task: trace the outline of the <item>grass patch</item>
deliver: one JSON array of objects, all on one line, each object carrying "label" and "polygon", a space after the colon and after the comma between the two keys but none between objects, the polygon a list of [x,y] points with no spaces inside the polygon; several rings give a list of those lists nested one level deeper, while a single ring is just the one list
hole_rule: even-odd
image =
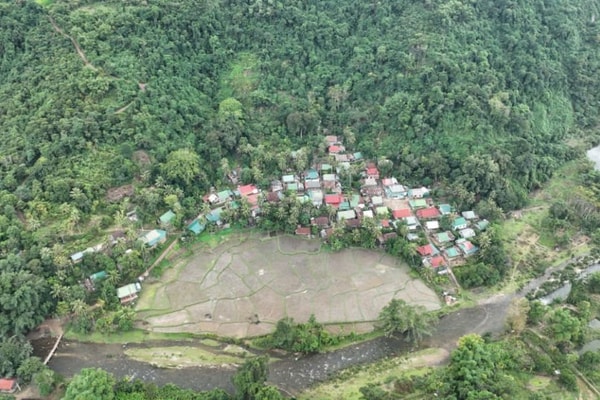
[{"label": "grass patch", "polygon": [[188,333],[165,333],[151,332],[139,329],[134,329],[130,331],[110,334],[103,334],[98,332],[86,333],[78,333],[68,329],[65,333],[65,338],[69,340],[74,340],[82,342],[103,343],[109,344],[112,343],[142,343],[152,341],[157,341],[174,340],[181,341],[192,340],[198,336]]},{"label": "grass patch", "polygon": [[48,6],[52,4],[53,2],[53,0],[35,0],[36,3],[41,6]]},{"label": "grass patch", "polygon": [[331,380],[311,388],[300,395],[297,399],[341,399],[356,400],[361,399],[360,388],[372,383],[379,384],[386,388],[397,378],[415,376],[422,376],[430,372],[433,369],[427,365],[433,360],[437,360],[447,356],[447,352],[442,349],[427,349],[422,351],[409,354],[408,357],[398,357],[384,360],[364,366],[357,367],[353,367],[343,371]]},{"label": "grass patch", "polygon": [[208,338],[200,340],[200,343],[206,346],[214,347],[218,347],[222,344],[218,341],[213,339]]},{"label": "grass patch", "polygon": [[250,92],[254,90],[258,86],[259,80],[259,75],[258,68],[259,64],[258,57],[250,53],[240,53],[237,58],[231,64],[229,71],[223,77],[220,82],[219,98],[223,99],[231,97],[242,99],[248,96]]},{"label": "grass patch", "polygon": [[171,347],[139,348],[130,348],[125,351],[126,355],[136,360],[149,363],[161,368],[174,368],[198,366],[221,366],[224,364],[242,364],[245,358],[231,354],[220,354],[207,351],[200,348],[185,346],[173,346]]}]

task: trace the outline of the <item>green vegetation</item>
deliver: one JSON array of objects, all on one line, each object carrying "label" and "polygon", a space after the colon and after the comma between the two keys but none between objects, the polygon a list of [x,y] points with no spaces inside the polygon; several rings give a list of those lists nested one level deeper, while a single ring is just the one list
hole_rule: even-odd
[{"label": "green vegetation", "polygon": [[146,362],[161,368],[176,368],[192,366],[205,366],[229,364],[241,364],[244,358],[226,354],[217,354],[214,352],[206,351],[198,347],[182,346],[139,348],[134,347],[126,350],[125,354],[134,359],[141,361]]},{"label": "green vegetation", "polygon": [[[288,171],[302,171],[324,152],[322,137],[325,132],[338,135],[362,151],[405,184],[431,184],[460,209],[476,208],[493,215],[527,205],[527,194],[551,178],[562,164],[576,158],[597,136],[600,62],[597,2],[499,1],[424,1],[371,2],[320,0],[277,2],[191,2],[119,0],[96,1],[39,0],[0,3],[0,96],[3,100],[0,122],[0,205],[0,336],[20,338],[50,314],[73,315],[72,329],[82,334],[95,330],[109,333],[132,328],[132,316],[115,297],[115,288],[136,280],[153,258],[152,250],[136,239],[140,228],[171,207],[178,216],[167,229],[174,233],[207,208],[201,197],[212,187],[224,187],[234,170],[242,183],[253,182],[266,187],[272,177]],[[600,174],[579,170],[577,180],[562,187],[564,195],[551,198],[549,206],[526,222],[542,229],[538,242],[547,248],[566,247],[575,237],[588,236],[593,244],[600,244]],[[482,254],[456,274],[465,287],[497,284],[509,273],[498,231],[478,244]],[[298,205],[285,203],[276,208],[265,207],[261,228],[290,232],[315,215]],[[376,246],[375,230],[368,227],[350,235],[335,226],[330,247]],[[582,340],[571,315],[556,311],[548,322],[564,342]],[[508,251],[519,269],[539,274],[549,264],[532,252]],[[385,244],[388,251],[416,265],[414,245],[400,237]],[[247,225],[249,206],[243,201],[236,210],[224,210],[225,218]],[[76,264],[68,257],[101,242],[105,252],[88,253]],[[86,281],[100,270],[108,275],[101,283]],[[107,236],[119,232],[124,236],[113,246]],[[355,183],[357,170],[342,178]],[[9,364],[15,371],[27,356]],[[138,220],[125,217],[135,208]]]},{"label": "green vegetation", "polygon": [[431,328],[434,320],[432,316],[426,313],[425,307],[419,306],[410,306],[404,300],[392,299],[382,310],[379,316],[378,328],[382,330],[386,336],[404,335],[407,341],[417,345],[423,338],[432,334]]}]

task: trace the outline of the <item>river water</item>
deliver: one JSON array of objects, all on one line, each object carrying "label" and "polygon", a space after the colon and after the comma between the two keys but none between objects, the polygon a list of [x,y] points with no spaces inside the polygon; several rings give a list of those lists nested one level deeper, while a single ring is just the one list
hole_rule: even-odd
[{"label": "river water", "polygon": [[595,168],[596,170],[600,170],[600,146],[597,146],[587,151],[587,155],[588,159],[595,163]]},{"label": "river water", "polygon": [[[159,385],[170,383],[186,388],[197,390],[209,390],[217,387],[233,392],[231,379],[235,371],[232,366],[172,369],[157,368],[149,364],[133,360],[124,354],[127,347],[144,347],[174,345],[182,343],[110,344],[85,343],[63,340],[49,365],[55,371],[66,376],[72,376],[83,368],[100,367],[112,373],[119,378],[136,378]],[[269,382],[275,385],[288,394],[295,395],[314,384],[328,379],[331,375],[354,365],[365,364],[406,353],[412,349],[406,342],[396,339],[382,337],[369,341],[355,344],[333,352],[297,357],[293,355],[285,356],[271,364]],[[432,336],[423,342],[421,348],[434,347],[452,350],[460,337],[468,333],[503,333],[506,310],[514,295],[498,295],[486,304],[453,312],[439,320]],[[33,343],[36,348],[41,348],[46,345],[42,339]],[[186,346],[203,346],[185,341]]]}]

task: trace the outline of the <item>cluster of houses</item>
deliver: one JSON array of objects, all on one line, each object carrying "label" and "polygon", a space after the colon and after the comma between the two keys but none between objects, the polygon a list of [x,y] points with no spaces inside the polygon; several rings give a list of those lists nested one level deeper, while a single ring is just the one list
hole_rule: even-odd
[{"label": "cluster of houses", "polygon": [[[389,240],[397,237],[396,229],[401,223],[408,228],[407,240],[415,241],[420,238],[419,232],[423,232],[429,243],[416,249],[423,260],[423,264],[443,272],[449,267],[459,265],[479,250],[470,240],[488,227],[488,221],[479,219],[473,211],[466,211],[456,215],[449,204],[435,205],[427,187],[408,188],[393,177],[382,177],[376,164],[365,160],[360,152],[347,152],[340,137],[330,135],[325,137],[328,155],[300,174],[288,173],[272,181],[268,190],[262,191],[254,184],[239,185],[234,189],[214,190],[202,198],[210,209],[187,223],[187,231],[197,235],[203,232],[210,223],[223,228],[222,214],[226,207],[237,209],[243,199],[250,209],[250,218],[260,218],[261,206],[265,203],[278,203],[286,196],[295,196],[301,203],[310,202],[314,207],[323,208],[323,215],[312,219],[309,226],[297,226],[296,235],[311,237],[315,231],[325,241],[332,233],[334,223],[343,224],[350,229],[361,227],[366,219],[372,219],[380,228],[379,244],[383,245]],[[137,238],[151,249],[167,241],[167,228],[173,224],[177,214],[168,209],[157,221],[160,228],[145,231]],[[117,289],[117,294],[122,304],[128,304],[137,298],[144,277],[140,277],[137,281]],[[348,185],[344,186],[342,177],[351,176],[347,173],[351,168],[353,172],[360,171],[360,190],[354,192]],[[103,251],[106,245],[100,244],[70,255],[72,263],[80,262],[85,254]],[[95,284],[106,278],[106,271],[100,271],[86,278],[84,285],[88,290],[95,290]],[[440,219],[445,216],[451,219],[451,228],[443,230],[440,225]],[[116,244],[123,234],[112,237],[111,244]],[[126,216],[131,220],[137,219],[135,214]]]},{"label": "cluster of houses", "polygon": [[[413,241],[420,239],[419,231],[423,231],[429,243],[416,249],[423,258],[424,265],[443,271],[446,266],[460,265],[468,257],[476,253],[479,249],[469,240],[488,227],[488,222],[477,217],[473,211],[465,211],[461,215],[455,214],[449,204],[435,205],[427,187],[408,188],[393,177],[382,177],[376,164],[365,160],[360,152],[347,152],[339,136],[325,136],[328,155],[300,174],[288,173],[271,182],[270,188],[264,192],[252,184],[239,186],[234,190],[229,189],[211,192],[204,197],[205,202],[211,206],[211,211],[203,214],[190,222],[187,227],[193,233],[200,234],[210,222],[222,226],[221,215],[225,206],[237,208],[239,199],[245,199],[250,206],[252,218],[259,218],[262,203],[278,203],[286,196],[295,196],[301,203],[309,202],[317,208],[324,207],[323,215],[312,219],[309,226],[297,226],[296,235],[311,237],[315,231],[325,240],[332,234],[334,223],[342,223],[348,228],[362,227],[365,219],[374,219],[381,229],[379,241],[381,245],[398,236],[395,230],[401,223],[408,227],[407,239]],[[360,190],[354,191],[343,183],[346,172],[354,166],[360,166]],[[441,230],[440,220],[445,215],[452,220],[451,229]]]}]

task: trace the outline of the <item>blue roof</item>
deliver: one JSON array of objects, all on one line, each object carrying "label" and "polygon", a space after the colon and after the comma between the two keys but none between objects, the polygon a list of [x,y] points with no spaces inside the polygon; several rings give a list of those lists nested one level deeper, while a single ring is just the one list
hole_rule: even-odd
[{"label": "blue roof", "polygon": [[360,152],[355,152],[353,155],[355,160],[359,160],[363,158],[362,153]]},{"label": "blue roof", "polygon": [[314,169],[309,169],[306,173],[306,179],[313,180],[320,178],[318,172]]},{"label": "blue roof", "polygon": [[189,225],[188,225],[187,229],[191,231],[197,235],[201,233],[205,230],[205,225],[200,223],[200,221],[196,219]]},{"label": "blue roof", "polygon": [[216,223],[217,222],[221,220],[221,214],[223,210],[221,207],[213,210],[209,213],[207,214],[206,219],[210,222]]},{"label": "blue roof", "polygon": [[163,230],[155,229],[151,231],[146,233],[142,238],[142,239],[146,244],[147,246],[152,247],[166,238],[167,232]]}]

